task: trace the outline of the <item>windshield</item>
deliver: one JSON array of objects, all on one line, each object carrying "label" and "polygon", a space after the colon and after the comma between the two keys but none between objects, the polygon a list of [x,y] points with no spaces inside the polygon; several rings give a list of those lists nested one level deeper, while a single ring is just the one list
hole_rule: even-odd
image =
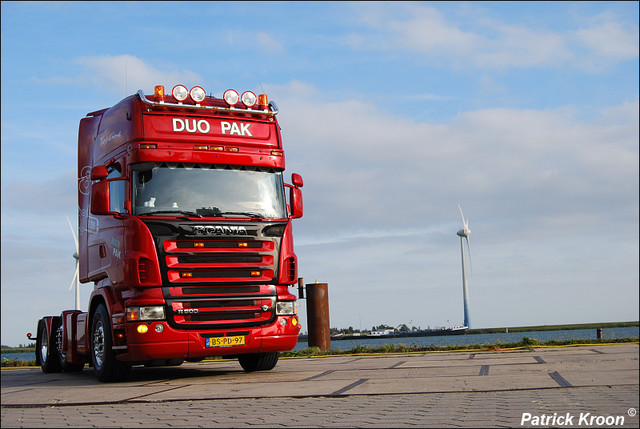
[{"label": "windshield", "polygon": [[248,217],[278,219],[286,218],[284,191],[281,172],[274,169],[231,166],[157,163],[133,164],[133,198],[134,215],[181,215],[201,217]]}]

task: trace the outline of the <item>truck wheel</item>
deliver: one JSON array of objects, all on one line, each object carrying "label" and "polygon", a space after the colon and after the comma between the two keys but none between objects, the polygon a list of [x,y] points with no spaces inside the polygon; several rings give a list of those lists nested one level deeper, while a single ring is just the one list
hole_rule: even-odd
[{"label": "truck wheel", "polygon": [[98,380],[105,382],[114,381],[121,381],[127,378],[131,369],[131,364],[127,362],[120,362],[116,360],[114,352],[112,348],[113,342],[109,315],[104,305],[100,304],[94,313],[93,317],[91,333],[91,357],[94,369]]},{"label": "truck wheel", "polygon": [[60,324],[60,317],[52,317],[52,323],[51,330],[54,337],[51,342],[47,330],[44,318],[40,323],[37,341],[36,353],[38,353],[38,357],[41,364],[42,371],[45,373],[61,372],[60,364],[57,346],[55,340],[55,333],[57,332],[57,328]]},{"label": "truck wheel", "polygon": [[278,361],[279,357],[279,352],[272,352],[268,353],[262,353],[242,355],[238,358],[239,362],[243,369],[247,372],[260,371],[264,371],[273,369],[276,365]]},{"label": "truck wheel", "polygon": [[64,335],[62,323],[60,325],[56,331],[56,346],[58,355],[60,362],[60,367],[63,372],[76,372],[82,370],[84,367],[84,363],[73,363],[67,362],[66,357],[66,353],[62,352],[63,335]]}]

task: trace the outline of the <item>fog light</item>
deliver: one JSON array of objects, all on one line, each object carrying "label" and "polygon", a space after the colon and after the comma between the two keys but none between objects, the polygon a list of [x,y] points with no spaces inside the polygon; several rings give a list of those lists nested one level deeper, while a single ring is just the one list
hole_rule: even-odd
[{"label": "fog light", "polygon": [[137,332],[141,334],[145,334],[148,330],[148,326],[146,325],[138,325],[136,329],[137,329]]},{"label": "fog light", "polygon": [[286,318],[281,318],[280,321],[281,326],[285,327],[287,323],[287,322]]},{"label": "fog light", "polygon": [[223,99],[231,106],[233,106],[238,103],[239,99],[240,101],[240,97],[239,95],[236,91],[232,89],[228,89],[223,95]]},{"label": "fog light", "polygon": [[180,103],[186,99],[189,93],[187,89],[184,85],[176,85],[172,90],[172,94]]},{"label": "fog light", "polygon": [[198,86],[194,86],[190,91],[190,95],[193,100],[197,103],[198,103],[202,102],[205,98],[206,97],[206,93],[205,91],[202,87]]}]

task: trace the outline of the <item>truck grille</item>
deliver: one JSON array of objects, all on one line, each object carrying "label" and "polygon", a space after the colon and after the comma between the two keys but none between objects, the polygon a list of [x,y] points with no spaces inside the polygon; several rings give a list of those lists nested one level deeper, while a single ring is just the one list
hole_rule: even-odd
[{"label": "truck grille", "polygon": [[221,286],[213,288],[209,287],[171,287],[165,288],[165,294],[169,310],[167,315],[170,324],[174,327],[200,329],[212,329],[230,327],[242,327],[255,326],[270,323],[275,319],[276,287],[268,285],[261,286]]},{"label": "truck grille", "polygon": [[244,241],[240,240],[187,240],[170,240],[164,241],[164,254],[167,270],[168,281],[173,284],[198,284],[220,282],[251,282],[256,283],[273,282],[276,271],[276,255],[275,242],[271,240]]},{"label": "truck grille", "polygon": [[[172,221],[153,219],[146,222],[155,238],[163,281],[163,294],[165,298],[167,321],[173,328],[206,330],[261,326],[275,322],[276,287],[278,272],[280,245],[285,224],[281,222],[248,222],[239,227],[236,223],[219,221],[215,223]],[[290,263],[284,269],[288,272]]]},{"label": "truck grille", "polygon": [[161,255],[166,280],[164,292],[168,308],[168,322],[175,327],[185,329],[215,329],[258,326],[272,323],[275,319],[276,290],[273,284],[276,276],[279,246],[278,239],[263,236],[241,237],[191,237],[183,235],[163,240]]}]

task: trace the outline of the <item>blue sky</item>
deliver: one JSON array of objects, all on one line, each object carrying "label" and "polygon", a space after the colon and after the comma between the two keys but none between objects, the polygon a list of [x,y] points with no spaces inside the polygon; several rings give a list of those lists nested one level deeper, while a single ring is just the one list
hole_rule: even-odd
[{"label": "blue sky", "polygon": [[[375,324],[433,326],[462,324],[462,295],[459,239],[460,203],[471,228],[472,271],[469,284],[471,326],[484,327],[638,320],[638,127],[638,2],[248,2],[1,2],[1,136],[2,344],[25,343],[24,333],[35,330],[37,318],[72,308],[73,244],[65,216],[76,222],[76,151],[78,122],[86,113],[110,106],[139,89],[151,92],[155,84],[201,86],[218,97],[228,88],[265,92],[277,102],[287,157],[287,170],[304,176],[305,215],[294,227],[302,278],[329,283],[331,327],[371,328]],[[85,310],[91,286],[83,284],[81,301]]]}]

